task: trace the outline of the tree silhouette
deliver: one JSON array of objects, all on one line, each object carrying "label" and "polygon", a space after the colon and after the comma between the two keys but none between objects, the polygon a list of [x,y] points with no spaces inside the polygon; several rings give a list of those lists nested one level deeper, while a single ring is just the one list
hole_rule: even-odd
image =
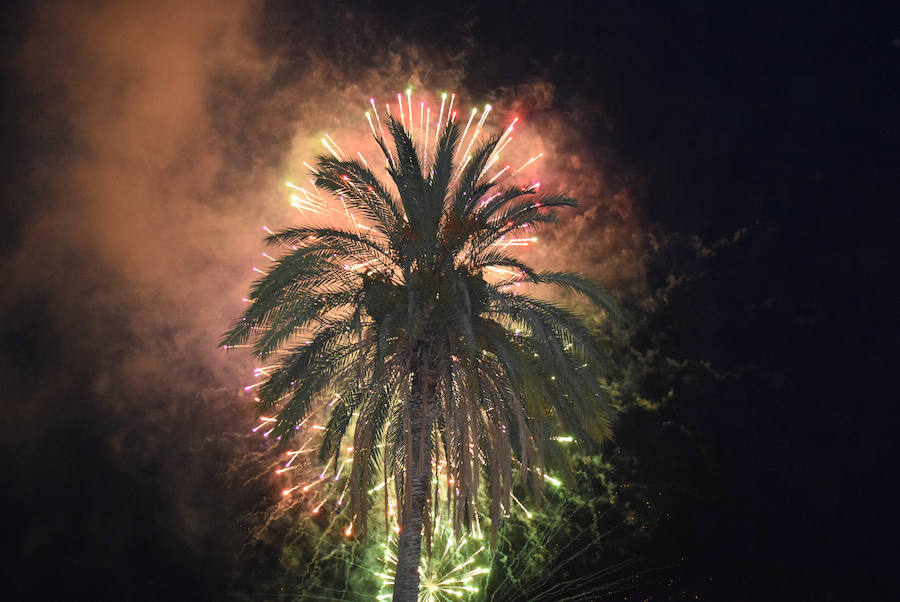
[{"label": "tree silhouette", "polygon": [[514,470],[540,495],[545,467],[567,462],[561,446],[544,445],[550,437],[565,434],[592,445],[610,436],[607,397],[599,381],[605,361],[596,341],[573,311],[530,294],[534,285],[546,285],[582,296],[615,317],[617,309],[611,296],[581,275],[534,270],[506,251],[502,238],[520,229],[555,221],[555,209],[577,204],[567,195],[539,195],[534,187],[508,186],[483,177],[501,137],[490,138],[459,166],[454,156],[460,139],[458,125],[450,121],[442,131],[431,164],[423,171],[415,141],[401,124],[389,117],[385,125],[393,140],[392,148],[379,138],[392,187],[359,162],[319,156],[313,174],[317,186],[337,195],[369,224],[363,231],[325,225],[288,228],[266,238],[289,249],[252,288],[249,307],[221,343],[227,347],[250,341],[259,359],[278,354],[277,364],[258,389],[259,411],[278,411],[272,434],[286,442],[310,412],[331,402],[320,448],[320,461],[337,460],[343,437],[352,436],[353,462],[349,479],[350,509],[357,532],[366,534],[369,503],[367,490],[380,470],[385,481],[392,476],[401,517],[393,600],[417,600],[423,535],[428,538],[441,490],[447,503],[441,506],[458,531],[475,521],[479,486],[488,487],[492,546],[501,515],[509,510]]}]

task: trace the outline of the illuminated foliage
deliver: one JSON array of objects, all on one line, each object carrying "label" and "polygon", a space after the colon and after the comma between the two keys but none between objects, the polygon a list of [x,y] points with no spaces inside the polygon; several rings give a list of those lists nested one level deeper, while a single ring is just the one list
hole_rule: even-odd
[{"label": "illuminated foliage", "polygon": [[[262,380],[251,388],[264,415],[260,427],[286,445],[313,416],[322,416],[312,437],[291,452],[284,472],[316,437],[320,461],[328,464],[318,476],[284,489],[283,496],[308,494],[330,480],[329,464],[337,482],[346,466],[346,483],[336,507],[347,493],[350,519],[344,531],[346,537],[366,536],[372,495],[381,483],[386,527],[394,508],[399,530],[394,600],[413,599],[416,590],[423,535],[427,547],[446,520],[455,534],[489,525],[491,546],[503,517],[512,510],[514,472],[539,496],[544,483],[560,484],[547,467],[566,468],[569,458],[550,437],[573,433],[583,445],[595,445],[609,436],[608,397],[600,381],[604,364],[600,345],[575,312],[532,294],[539,285],[580,296],[614,317],[619,311],[609,294],[579,274],[534,270],[506,250],[534,239],[517,235],[555,220],[555,209],[576,205],[567,195],[538,194],[536,185],[510,184],[504,179],[514,173],[508,165],[488,177],[516,124],[476,145],[490,108],[489,104],[466,141],[474,110],[462,134],[452,112],[441,129],[443,102],[435,133],[437,141],[429,158],[429,120],[422,102],[416,127],[409,90],[404,118],[402,97],[397,97],[402,119],[390,116],[372,132],[381,149],[391,185],[383,184],[364,161],[348,158],[329,135],[321,140],[333,156],[320,156],[311,172],[314,185],[339,199],[353,226],[318,225],[294,227],[269,235],[268,242],[282,248],[282,254],[252,287],[246,312],[222,341],[227,348],[250,343],[257,357],[275,363],[259,369]],[[328,214],[304,189],[291,185],[306,196],[294,199],[298,206]]]}]

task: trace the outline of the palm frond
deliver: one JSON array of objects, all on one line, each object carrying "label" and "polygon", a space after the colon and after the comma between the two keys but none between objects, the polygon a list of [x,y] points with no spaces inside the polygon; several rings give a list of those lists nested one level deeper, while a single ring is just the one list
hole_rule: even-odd
[{"label": "palm frond", "polygon": [[372,222],[379,231],[386,235],[394,231],[402,221],[402,215],[392,194],[370,170],[355,160],[346,161],[324,156],[319,156],[316,165],[316,184],[337,195],[344,197],[347,204],[360,212],[366,218]]}]

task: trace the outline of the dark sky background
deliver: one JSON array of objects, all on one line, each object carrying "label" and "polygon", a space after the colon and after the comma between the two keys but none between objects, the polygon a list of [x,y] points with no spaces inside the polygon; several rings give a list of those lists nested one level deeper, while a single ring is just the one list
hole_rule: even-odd
[{"label": "dark sky background", "polygon": [[3,219],[0,225],[0,358],[2,529],[13,557],[0,565],[9,599],[225,599],[231,565],[245,535],[236,515],[254,501],[224,476],[224,467],[260,444],[246,435],[254,415],[240,389],[252,364],[214,349],[218,337],[236,315],[262,246],[260,226],[291,221],[281,183],[314,154],[321,131],[365,135],[362,113],[370,96],[386,100],[409,84],[430,91],[455,90],[471,104],[487,102],[525,116],[524,144],[548,151],[542,179],[575,192],[585,203],[531,259],[584,270],[636,304],[677,277],[692,278],[657,319],[666,354],[708,361],[732,377],[711,388],[685,389],[679,411],[713,458],[715,496],[678,543],[687,558],[674,589],[713,600],[869,600],[895,590],[897,431],[894,342],[900,67],[900,11],[895,3],[722,2],[417,4],[249,2],[139,3],[101,1],[4,4],[2,49]]}]

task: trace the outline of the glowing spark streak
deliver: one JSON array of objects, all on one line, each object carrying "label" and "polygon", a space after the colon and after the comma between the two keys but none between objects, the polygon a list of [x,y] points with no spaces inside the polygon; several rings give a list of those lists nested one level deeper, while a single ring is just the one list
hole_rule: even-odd
[{"label": "glowing spark streak", "polygon": [[272,235],[276,234],[270,229],[266,226],[264,224],[263,229],[271,235]]},{"label": "glowing spark streak", "polygon": [[252,269],[258,273],[265,275],[267,273],[254,266]]},{"label": "glowing spark streak", "polygon": [[327,141],[324,137],[320,139],[321,143],[327,148],[329,152],[331,152],[334,157],[339,160],[342,160],[342,157],[338,154],[336,150],[329,145],[328,140]]},{"label": "glowing spark streak", "polygon": [[487,172],[499,158],[500,157],[495,154],[492,159],[488,162],[479,174],[478,176],[479,178],[483,177],[486,172]]},{"label": "glowing spark streak", "polygon": [[282,491],[282,495],[284,496],[288,496],[288,495],[299,487],[300,486],[295,486],[288,489],[286,489]]},{"label": "glowing spark streak", "polygon": [[501,242],[496,242],[493,244],[502,246],[507,247],[511,245],[520,246],[528,246],[528,243],[533,242],[537,242],[537,236],[533,236],[529,238],[508,238]]},{"label": "glowing spark streak", "polygon": [[562,484],[560,480],[554,478],[546,474],[541,475],[548,481],[555,486],[559,486]]},{"label": "glowing spark streak", "polygon": [[321,210],[317,205],[317,204],[307,199],[302,199],[295,195],[291,196],[293,206],[301,211],[305,209],[313,212],[318,214],[327,215],[327,211]]},{"label": "glowing spark streak", "polygon": [[372,262],[364,262],[364,263],[353,265],[346,265],[344,266],[345,270],[352,271],[354,271],[367,266]]},{"label": "glowing spark streak", "polygon": [[[441,124],[443,117],[444,110],[446,98],[446,93],[442,93],[442,98],[440,110],[438,119],[436,123],[436,128],[435,139],[437,140],[440,132]],[[448,115],[449,118],[449,112]]]},{"label": "glowing spark streak", "polygon": [[345,465],[351,461],[352,460],[348,458],[341,464],[336,475],[333,480],[338,481],[340,477],[342,471]]},{"label": "glowing spark streak", "polygon": [[451,181],[451,184],[455,183],[456,180],[460,177],[464,170],[466,166],[473,157],[469,154],[462,163]]},{"label": "glowing spark streak", "polygon": [[[353,223],[355,224],[355,220],[353,218],[352,214],[350,214],[345,202],[344,201],[344,197],[340,195],[339,199],[342,205],[347,218]],[[357,232],[358,234],[358,229]]]},{"label": "glowing spark streak", "polygon": [[424,145],[423,149],[424,153],[423,163],[427,163],[428,141],[429,132],[430,128],[430,106],[427,110],[426,115],[425,128]]},{"label": "glowing spark streak", "polygon": [[449,537],[447,539],[447,543],[445,547],[444,551],[441,558],[445,558],[453,542],[453,537],[452,532]]},{"label": "glowing spark streak", "polygon": [[302,487],[302,490],[304,493],[308,491],[313,487],[320,483],[323,479],[319,479],[314,481],[313,481]]},{"label": "glowing spark streak", "polygon": [[459,554],[459,553],[466,543],[468,538],[464,535],[461,539],[459,543],[459,544],[454,552],[454,554]]},{"label": "glowing spark streak", "polygon": [[424,101],[420,101],[420,112],[419,135],[420,138],[425,137],[422,135],[424,126],[424,114],[425,110],[424,105]]},{"label": "glowing spark streak", "polygon": [[404,128],[405,126],[405,119],[403,109],[402,96],[401,92],[397,94],[397,99],[400,111],[401,120],[401,124]]},{"label": "glowing spark streak", "polygon": [[[485,105],[485,110],[476,126],[472,137],[468,144],[464,153],[466,155],[468,155],[471,148],[474,143],[477,139],[486,120],[486,119],[492,108],[490,104]],[[459,173],[463,172],[461,166]],[[460,140],[464,140],[465,136],[464,137]]]},{"label": "glowing spark streak", "polygon": [[537,237],[531,237],[529,238],[516,238],[504,239],[496,242],[491,246],[499,246],[503,247],[514,246],[529,246],[528,243],[533,242],[537,242]]},{"label": "glowing spark streak", "polygon": [[500,155],[507,145],[512,141],[513,137],[509,137],[506,141],[502,142],[498,147],[495,152],[494,155],[495,158],[499,158]]},{"label": "glowing spark streak", "polygon": [[492,109],[492,107],[490,104],[486,104],[484,113],[483,113],[477,126],[477,130],[480,130],[484,124],[488,116]]},{"label": "glowing spark streak", "polygon": [[373,488],[369,490],[368,494],[372,494],[380,490],[385,487],[388,482],[392,481],[394,477],[392,475],[387,481],[383,481],[377,485]]},{"label": "glowing spark streak", "polygon": [[379,132],[380,130],[382,140],[384,140],[384,133],[382,123],[379,117],[375,103],[374,98],[370,98],[370,103],[374,112],[376,120],[379,124]]},{"label": "glowing spark streak", "polygon": [[489,183],[493,183],[498,178],[505,172],[510,168],[510,165],[506,165],[503,169],[492,177],[489,181]]},{"label": "glowing spark streak", "polygon": [[524,511],[526,515],[529,519],[533,516],[527,509],[515,496],[515,495],[511,493],[511,496],[515,503]]},{"label": "glowing spark streak", "polygon": [[512,173],[517,173],[537,160],[543,156],[543,153],[541,153],[537,155],[532,157],[521,166]]},{"label": "glowing spark streak", "polygon": [[302,193],[306,199],[310,201],[324,209],[329,209],[328,205],[328,201],[318,194],[318,190],[315,186],[315,182],[311,178],[310,182],[311,182],[316,193],[312,193],[302,188],[298,188]]},{"label": "glowing spark streak", "polygon": [[484,545],[472,554],[470,558],[456,567],[447,574],[448,576],[451,574],[475,561],[475,556],[484,550]]},{"label": "glowing spark streak", "polygon": [[[306,449],[306,446],[312,438],[311,436],[296,452],[286,452],[289,454],[294,454],[291,458],[285,465],[286,467],[291,465],[295,458],[301,453],[310,450]],[[297,430],[304,425],[311,416],[311,414],[294,426],[295,430]]]},{"label": "glowing spark streak", "polygon": [[[292,453],[291,457],[285,465],[285,468],[290,468],[293,462],[299,455],[304,450],[300,449],[299,449],[295,451],[297,452]],[[292,452],[287,452],[290,453]]]},{"label": "glowing spark streak", "polygon": [[410,135],[412,135],[413,123],[413,113],[411,101],[411,89],[407,88],[406,92],[407,98],[408,109],[410,120],[409,118],[410,123],[408,128]]},{"label": "glowing spark streak", "polygon": [[499,192],[492,195],[481,201],[480,206],[482,207],[487,204],[494,199],[500,196],[501,192],[500,194]]},{"label": "glowing spark streak", "polygon": [[[474,117],[478,110],[477,107],[472,109],[472,111],[468,120],[462,136],[460,139],[460,142],[464,141],[468,131],[471,123]],[[468,154],[468,148],[465,153]]]},{"label": "glowing spark streak", "polygon": [[357,151],[357,156],[359,157],[366,168],[367,169],[368,169],[368,165],[365,158],[364,157],[361,153],[362,152]]},{"label": "glowing spark streak", "polygon": [[342,159],[343,158],[347,156],[346,155],[340,147],[333,138],[331,138],[329,134],[326,133],[325,136],[331,144],[333,144],[340,154]]},{"label": "glowing spark streak", "polygon": [[367,119],[374,137],[378,137],[373,124],[370,113],[366,110],[365,115]]},{"label": "glowing spark streak", "polygon": [[[508,127],[504,132],[500,139],[499,138],[498,144],[502,144],[507,137],[511,134],[519,118],[515,117]],[[499,155],[499,150],[495,152]]]},{"label": "glowing spark streak", "polygon": [[455,119],[455,113],[452,111],[455,98],[455,93],[451,93],[451,98],[448,109],[448,121],[451,121]]},{"label": "glowing spark streak", "polygon": [[518,272],[497,266],[485,266],[489,269],[493,271],[507,275],[516,276],[518,275]]},{"label": "glowing spark streak", "polygon": [[[263,422],[252,430],[252,432],[256,432],[264,426],[275,421],[277,419],[273,418],[265,417],[261,416],[260,419]],[[245,390],[247,389],[245,386]]]}]

